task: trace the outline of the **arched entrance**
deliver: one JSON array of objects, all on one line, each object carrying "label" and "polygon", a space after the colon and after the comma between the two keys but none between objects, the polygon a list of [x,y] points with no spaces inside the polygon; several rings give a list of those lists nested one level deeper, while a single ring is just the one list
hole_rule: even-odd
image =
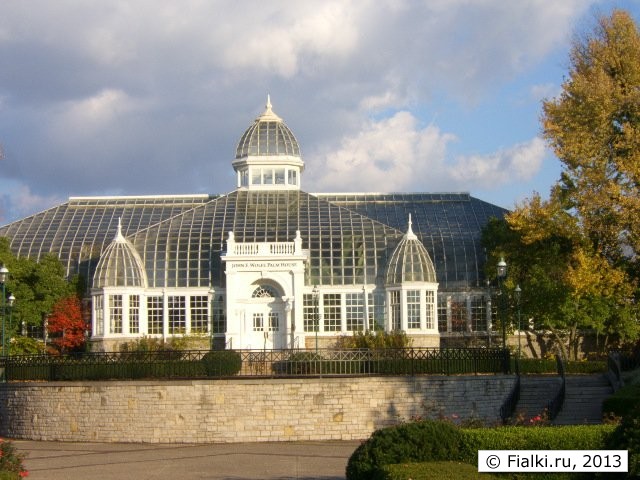
[{"label": "arched entrance", "polygon": [[286,348],[286,302],[283,302],[281,288],[272,283],[260,282],[254,284],[254,288],[247,307],[247,315],[248,325],[252,348],[273,349],[277,349]]}]

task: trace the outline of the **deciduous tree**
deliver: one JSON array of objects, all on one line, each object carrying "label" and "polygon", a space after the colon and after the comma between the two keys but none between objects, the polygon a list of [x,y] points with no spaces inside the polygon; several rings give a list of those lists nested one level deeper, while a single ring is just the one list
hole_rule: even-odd
[{"label": "deciduous tree", "polygon": [[87,326],[83,318],[81,301],[76,296],[68,296],[58,301],[54,306],[51,314],[48,318],[48,331],[51,337],[51,342],[60,353],[65,353],[82,349],[85,343],[85,334]]},{"label": "deciduous tree", "polygon": [[640,32],[632,17],[626,11],[616,10],[609,17],[602,16],[593,32],[575,40],[570,56],[570,70],[559,97],[544,102],[542,120],[544,136],[563,165],[560,187],[554,193],[563,206],[571,208],[581,227],[598,253],[614,263],[636,262],[640,251]]}]

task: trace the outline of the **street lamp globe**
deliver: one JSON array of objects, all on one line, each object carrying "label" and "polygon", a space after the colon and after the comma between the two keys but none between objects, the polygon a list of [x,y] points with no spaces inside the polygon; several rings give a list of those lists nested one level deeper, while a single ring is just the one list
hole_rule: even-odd
[{"label": "street lamp globe", "polygon": [[501,258],[497,265],[497,276],[499,279],[503,279],[506,277],[507,269],[507,264],[502,256]]}]

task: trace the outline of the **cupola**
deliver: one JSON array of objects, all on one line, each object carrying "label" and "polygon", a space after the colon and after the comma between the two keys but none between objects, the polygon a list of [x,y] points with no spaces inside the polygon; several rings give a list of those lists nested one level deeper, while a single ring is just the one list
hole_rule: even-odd
[{"label": "cupola", "polygon": [[386,278],[386,284],[387,286],[418,282],[425,283],[436,283],[436,278],[435,269],[432,261],[424,246],[417,236],[412,232],[412,225],[411,216],[409,216],[408,230],[395,249],[388,263]]},{"label": "cupola", "polygon": [[120,218],[119,220],[117,233],[114,239],[107,247],[101,256],[96,268],[93,280],[93,288],[119,287],[138,287],[145,288],[147,285],[146,273],[140,256],[133,245],[122,235]]},{"label": "cupola", "polygon": [[293,133],[280,117],[273,112],[270,96],[268,96],[265,110],[243,134],[237,146],[235,158],[232,164],[237,174],[237,187],[255,190],[284,189],[300,189],[300,175],[304,168],[299,145]]}]

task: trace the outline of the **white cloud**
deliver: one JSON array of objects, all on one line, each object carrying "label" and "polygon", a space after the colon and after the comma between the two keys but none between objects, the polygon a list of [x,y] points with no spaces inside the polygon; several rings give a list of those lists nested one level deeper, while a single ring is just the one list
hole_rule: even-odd
[{"label": "white cloud", "polygon": [[311,155],[307,162],[310,167],[304,184],[315,191],[374,191],[378,192],[401,191],[472,191],[480,188],[498,189],[504,186],[532,179],[539,171],[546,153],[544,141],[537,137],[529,141],[485,155],[460,156],[453,162],[449,162],[447,148],[456,138],[452,134],[443,132],[434,124],[421,128],[418,119],[408,112],[399,112],[390,118],[367,123],[357,134],[345,137],[334,151]]},{"label": "white cloud", "polygon": [[434,124],[421,129],[418,119],[408,112],[399,112],[387,119],[368,122],[359,133],[343,138],[339,147],[334,151],[316,155],[309,159],[308,164],[316,166],[306,183],[311,183],[311,189],[319,191],[399,191],[415,188],[422,183],[433,184],[437,182],[436,178],[441,172],[447,143],[455,139],[451,134],[442,133]]},{"label": "white cloud", "polygon": [[58,195],[43,196],[33,193],[28,186],[17,184],[14,182],[2,182],[4,194],[0,196],[0,224],[4,224],[7,221],[25,216],[48,208],[55,203],[60,203],[64,200]]},{"label": "white cloud", "polygon": [[518,144],[509,148],[501,149],[491,154],[463,156],[457,159],[450,171],[451,176],[458,184],[476,188],[482,187],[487,188],[498,188],[511,182],[521,182],[529,180],[535,176],[539,171],[546,153],[545,142],[537,137],[530,141]]},{"label": "white cloud", "polygon": [[[276,112],[285,119],[301,142],[308,168],[303,181],[314,189],[436,190],[475,189],[472,179],[451,172],[449,146],[456,135],[460,162],[484,176],[505,152],[482,156],[463,155],[469,151],[486,151],[516,142],[509,134],[512,126],[497,122],[483,146],[465,145],[463,132],[473,129],[452,118],[448,107],[474,113],[490,102],[494,111],[510,109],[509,98],[498,98],[515,77],[525,74],[559,48],[565,48],[576,21],[596,0],[567,0],[551,3],[545,0],[426,0],[421,2],[390,0],[347,2],[339,0],[315,1],[205,0],[114,0],[110,1],[36,0],[29,2],[5,2],[0,20],[0,64],[11,66],[0,71],[0,130],[6,154],[0,176],[29,185],[33,192],[69,192],[74,194],[129,193],[185,193],[193,190],[215,192],[232,190],[234,184],[230,162],[238,137],[260,111],[266,94],[271,92]],[[541,95],[547,77],[541,76],[531,94]],[[328,162],[328,175],[313,166],[315,159]],[[506,117],[515,119],[525,115],[521,110]],[[532,138],[536,130],[515,138]]]}]

